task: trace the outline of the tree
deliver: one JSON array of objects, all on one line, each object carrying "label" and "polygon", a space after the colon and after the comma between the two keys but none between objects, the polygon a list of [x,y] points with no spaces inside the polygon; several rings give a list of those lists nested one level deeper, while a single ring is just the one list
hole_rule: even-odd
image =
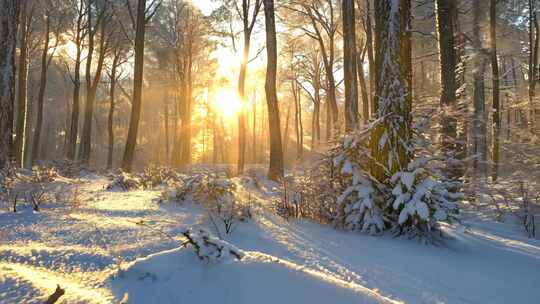
[{"label": "tree", "polygon": [[[88,54],[86,58],[86,96],[85,105],[83,126],[79,151],[79,158],[82,162],[87,164],[90,158],[91,150],[92,124],[93,120],[94,106],[98,86],[100,82],[107,50],[107,39],[106,27],[109,16],[105,15],[108,8],[107,3],[99,5],[93,0],[88,0],[87,9],[87,22]],[[92,78],[93,58],[95,50],[95,37],[99,30],[99,53],[95,73]],[[92,22],[94,13],[97,13],[95,25]],[[93,6],[96,6],[96,12],[94,12]]]},{"label": "tree", "polygon": [[[38,159],[42,132],[44,106],[45,92],[48,80],[48,70],[61,39],[60,35],[61,28],[64,24],[64,18],[59,15],[60,10],[52,11],[56,7],[61,7],[60,3],[54,1],[54,7],[48,6],[53,4],[52,2],[48,2],[42,9],[44,9],[44,19],[43,21],[45,29],[43,33],[43,46],[41,56],[40,82],[37,103],[37,108],[35,128],[32,144],[32,152],[30,161],[32,165]],[[54,44],[51,44],[51,34],[54,34]]]},{"label": "tree", "polygon": [[[441,87],[440,103],[442,110],[441,132],[443,153],[451,158],[455,157],[461,152],[461,146],[458,142],[457,133],[457,126],[458,122],[456,117],[457,107],[457,97],[456,93],[458,88],[456,71],[457,69],[457,56],[455,38],[455,27],[456,5],[455,1],[445,0],[437,0],[435,4],[436,8],[437,28],[439,52],[440,77]],[[448,161],[448,172],[451,177],[458,178],[460,174],[454,164],[456,161]]]},{"label": "tree", "polygon": [[[134,44],[135,60],[133,88],[133,98],[127,138],[122,164],[122,169],[125,171],[130,172],[132,169],[137,141],[138,131],[142,105],[143,78],[144,62],[145,34],[145,28],[147,23],[153,14],[147,12],[146,4],[146,0],[138,0],[136,16],[136,21],[132,19],[135,26],[135,42]],[[154,0],[151,4],[155,4]],[[156,10],[154,7],[154,13]]]},{"label": "tree", "polygon": [[13,111],[15,84],[15,53],[17,41],[17,32],[18,24],[17,20],[20,4],[19,0],[0,0],[0,168],[4,167],[11,159],[13,120]]},{"label": "tree", "polygon": [[487,168],[487,140],[486,135],[487,131],[486,126],[485,95],[485,78],[486,60],[485,51],[482,45],[481,24],[483,15],[481,5],[478,1],[474,1],[472,10],[473,16],[473,30],[472,45],[476,53],[474,65],[476,67],[473,71],[473,102],[474,106],[473,131],[473,145],[474,155],[478,155],[478,158],[475,158],[474,165],[476,172],[485,177]]},{"label": "tree", "polygon": [[490,53],[491,57],[492,73],[493,98],[492,105],[493,122],[492,131],[492,158],[494,165],[492,176],[493,180],[496,180],[498,176],[499,156],[500,126],[500,103],[499,74],[499,67],[497,53],[497,31],[496,27],[497,21],[497,17],[496,0],[490,0],[490,38],[491,48]]},{"label": "tree", "polygon": [[24,159],[27,134],[28,130],[26,128],[28,109],[28,100],[27,96],[28,90],[29,44],[32,22],[33,24],[34,3],[29,3],[29,1],[23,1],[19,18],[20,22],[19,58],[18,63],[18,78],[17,103],[16,134],[14,144],[14,152],[15,160],[18,166],[24,166]]},{"label": "tree", "polygon": [[266,33],[267,65],[265,88],[267,104],[270,135],[270,161],[268,175],[270,180],[279,181],[283,176],[284,171],[283,162],[283,155],[281,138],[279,110],[276,89],[277,67],[277,45],[275,21],[274,4],[274,0],[264,0],[265,24]]},{"label": "tree", "polygon": [[[238,84],[238,91],[239,97],[244,105],[246,101],[245,84],[249,59],[252,33],[259,13],[262,5],[262,0],[255,0],[252,6],[251,0],[241,0],[242,2],[241,9],[238,5],[238,1],[234,0],[235,8],[242,21],[243,43],[244,41],[243,52],[240,69]],[[243,106],[239,113],[238,122],[238,153],[237,173],[240,174],[243,172],[245,163],[246,145],[247,138],[246,131],[246,120],[244,107]]]},{"label": "tree", "polygon": [[344,68],[345,100],[345,129],[349,132],[358,127],[358,91],[356,57],[356,45],[355,22],[355,9],[354,0],[343,0],[342,5],[343,27],[343,36]]},{"label": "tree", "polygon": [[336,137],[339,129],[338,122],[339,114],[336,93],[336,82],[334,72],[336,62],[335,45],[336,36],[338,31],[333,0],[325,0],[301,1],[293,0],[291,5],[287,8],[295,12],[301,17],[308,21],[300,25],[300,29],[309,37],[318,43],[323,63],[325,75],[327,107],[327,140],[331,139],[334,132]]},{"label": "tree", "polygon": [[410,10],[411,0],[396,1],[390,0],[376,1],[376,26],[375,30],[376,60],[376,79],[377,115],[378,121],[372,134],[370,144],[372,156],[371,173],[379,182],[384,183],[394,174],[406,168],[412,156],[410,152],[411,136],[412,77],[410,23],[411,14]]},{"label": "tree", "polygon": [[[76,149],[78,134],[80,110],[80,86],[81,88],[80,72],[82,57],[83,42],[88,32],[84,23],[84,19],[86,14],[86,10],[84,5],[84,1],[72,1],[71,4],[76,12],[74,36],[74,42],[76,46],[76,54],[73,72],[74,76],[70,76],[73,83],[73,100],[72,104],[70,125],[68,138],[66,144],[66,157],[71,160],[74,160],[76,155]],[[66,66],[70,66],[67,63]]]}]

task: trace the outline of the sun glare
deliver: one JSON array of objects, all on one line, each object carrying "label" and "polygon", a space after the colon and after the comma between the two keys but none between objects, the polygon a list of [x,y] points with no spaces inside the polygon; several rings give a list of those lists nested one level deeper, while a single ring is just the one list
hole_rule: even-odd
[{"label": "sun glare", "polygon": [[226,118],[231,118],[235,116],[242,108],[242,104],[238,95],[235,91],[226,89],[221,89],[215,93],[213,100],[213,104],[216,111],[221,114]]}]

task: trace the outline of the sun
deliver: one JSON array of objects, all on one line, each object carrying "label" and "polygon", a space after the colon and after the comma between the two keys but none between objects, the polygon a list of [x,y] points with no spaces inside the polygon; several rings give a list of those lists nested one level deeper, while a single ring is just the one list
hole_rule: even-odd
[{"label": "sun", "polygon": [[242,107],[242,103],[238,95],[235,91],[228,89],[220,89],[214,94],[213,103],[214,108],[217,112],[222,114],[226,118],[231,118],[235,116],[241,111]]}]

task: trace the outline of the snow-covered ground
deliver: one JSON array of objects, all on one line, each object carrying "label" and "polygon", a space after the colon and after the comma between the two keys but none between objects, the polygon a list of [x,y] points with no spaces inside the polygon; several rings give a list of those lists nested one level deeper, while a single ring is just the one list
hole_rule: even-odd
[{"label": "snow-covered ground", "polygon": [[[463,213],[463,223],[444,228],[453,237],[440,246],[427,246],[418,242],[389,236],[372,236],[342,231],[302,220],[288,222],[268,210],[268,199],[274,195],[271,184],[250,193],[260,201],[253,209],[253,220],[239,225],[231,235],[225,235],[225,240],[244,251],[245,257],[240,261],[230,259],[215,263],[200,262],[191,248],[180,248],[183,230],[195,226],[206,226],[209,230],[213,229],[201,207],[193,204],[158,204],[159,191],[141,191],[117,192],[104,190],[108,180],[97,175],[76,180],[55,181],[56,192],[78,188],[81,196],[77,207],[50,203],[40,212],[33,212],[30,206],[20,206],[17,213],[8,212],[3,208],[0,213],[0,303],[39,303],[59,285],[67,290],[62,303],[119,303],[127,292],[130,303],[277,303],[532,303],[540,300],[540,240],[527,239],[520,225],[483,219],[472,213]],[[245,190],[239,185],[239,195],[246,195]]]}]

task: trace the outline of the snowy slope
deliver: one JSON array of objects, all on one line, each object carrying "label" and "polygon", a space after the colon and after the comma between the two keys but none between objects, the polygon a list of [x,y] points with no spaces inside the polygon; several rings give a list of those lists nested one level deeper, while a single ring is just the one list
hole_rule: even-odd
[{"label": "snowy slope", "polygon": [[136,262],[111,280],[112,289],[120,300],[126,292],[129,296],[129,303],[204,303],[232,303],[236,304],[249,303],[271,304],[278,303],[397,303],[382,297],[376,293],[359,285],[342,281],[334,277],[258,252],[247,252],[241,261],[230,260],[215,264],[201,263],[193,252],[188,250],[176,249],[154,255]]},{"label": "snowy slope", "polygon": [[[258,296],[259,300],[279,299],[281,303],[323,303],[324,297],[333,297],[332,303],[358,303],[384,301],[383,297],[406,303],[534,303],[540,299],[540,241],[525,238],[521,228],[512,224],[496,223],[469,215],[463,224],[445,228],[453,238],[440,247],[422,245],[418,242],[384,236],[376,237],[340,231],[306,221],[288,222],[268,211],[268,200],[275,194],[270,183],[258,192],[250,191],[260,202],[252,221],[240,225],[226,240],[248,253],[245,261],[208,265],[200,262],[190,249],[178,249],[183,229],[198,225],[209,227],[203,211],[196,205],[160,205],[156,201],[160,191],[109,192],[103,189],[107,180],[96,177],[67,183],[57,191],[64,191],[70,187],[79,187],[82,194],[80,207],[71,208],[52,203],[39,213],[32,212],[30,207],[21,206],[19,213],[0,211],[0,303],[41,303],[44,296],[51,293],[57,283],[66,288],[64,303],[118,303],[125,291],[129,293],[130,303],[184,303],[206,303],[211,294],[238,304]],[[145,225],[138,224],[142,218]]]}]

